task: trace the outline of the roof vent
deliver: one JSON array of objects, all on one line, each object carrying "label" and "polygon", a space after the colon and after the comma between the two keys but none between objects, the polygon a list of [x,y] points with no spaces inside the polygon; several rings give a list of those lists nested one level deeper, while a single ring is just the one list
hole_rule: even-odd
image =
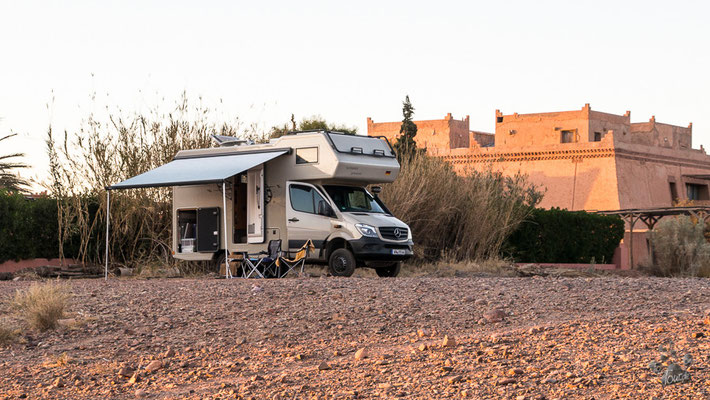
[{"label": "roof vent", "polygon": [[221,147],[238,146],[246,144],[249,145],[254,143],[253,141],[237,138],[232,136],[218,135],[211,135],[212,140],[219,146]]}]

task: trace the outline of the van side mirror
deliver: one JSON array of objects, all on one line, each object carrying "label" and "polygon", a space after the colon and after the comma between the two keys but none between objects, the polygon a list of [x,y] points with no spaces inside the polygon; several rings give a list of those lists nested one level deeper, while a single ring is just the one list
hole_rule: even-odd
[{"label": "van side mirror", "polygon": [[377,196],[382,191],[382,187],[380,186],[372,186],[371,189],[374,195]]},{"label": "van side mirror", "polygon": [[330,217],[335,217],[335,213],[331,206],[325,201],[321,199],[318,203],[318,207],[317,214],[320,215]]}]

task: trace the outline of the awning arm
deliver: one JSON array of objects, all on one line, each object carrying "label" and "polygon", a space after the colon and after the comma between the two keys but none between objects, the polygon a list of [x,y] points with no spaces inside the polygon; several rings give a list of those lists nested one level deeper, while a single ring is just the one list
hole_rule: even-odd
[{"label": "awning arm", "polygon": [[227,233],[227,218],[226,195],[226,180],[222,181],[223,208],[222,212],[223,218],[223,235],[224,241],[225,263],[225,278],[227,279],[232,278],[231,272],[229,266],[228,251],[227,246],[228,242]]},{"label": "awning arm", "polygon": [[110,189],[107,189],[106,194],[107,195],[106,202],[106,237],[105,260],[105,281],[107,281],[108,275],[108,271],[109,249],[109,237],[110,215]]}]

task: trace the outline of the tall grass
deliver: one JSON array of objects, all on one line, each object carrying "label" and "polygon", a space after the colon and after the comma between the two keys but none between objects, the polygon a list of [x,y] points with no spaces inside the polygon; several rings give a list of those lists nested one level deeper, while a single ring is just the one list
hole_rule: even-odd
[{"label": "tall grass", "polygon": [[649,237],[653,252],[653,262],[645,268],[653,274],[663,276],[693,276],[710,277],[710,244],[705,237],[705,224],[698,221],[688,216],[679,216],[662,219],[650,233]]},{"label": "tall grass", "polygon": [[[91,114],[82,123],[79,129],[58,135],[50,127],[46,141],[50,164],[50,179],[46,185],[58,202],[60,253],[64,247],[62,243],[75,233],[81,238],[78,257],[84,263],[102,261],[106,205],[105,187],[170,162],[179,150],[211,147],[211,134],[218,134],[260,139],[255,126],[243,125],[238,118],[216,121],[211,118],[215,111],[202,105],[201,100],[193,105],[184,92],[171,111],[165,112],[155,108],[147,112],[126,113],[119,109],[108,110],[102,115]],[[171,205],[171,192],[169,188],[114,191],[111,197],[110,259],[119,264],[134,267],[150,263],[170,264],[175,262],[170,255]]]},{"label": "tall grass", "polygon": [[71,292],[67,284],[48,282],[46,283],[36,283],[26,289],[18,290],[11,302],[12,307],[27,324],[29,326],[38,330],[43,331],[55,328],[59,319],[63,317],[66,308],[71,297]]},{"label": "tall grass", "polygon": [[384,186],[381,197],[390,210],[411,227],[415,243],[415,252],[418,257],[431,260],[444,256],[451,260],[481,260],[492,257],[497,257],[506,238],[526,217],[532,208],[541,200],[542,194],[521,175],[507,177],[490,169],[479,171],[470,170],[461,175],[457,175],[450,164],[438,158],[428,156],[423,153],[418,153],[402,162],[400,174],[395,182]]}]

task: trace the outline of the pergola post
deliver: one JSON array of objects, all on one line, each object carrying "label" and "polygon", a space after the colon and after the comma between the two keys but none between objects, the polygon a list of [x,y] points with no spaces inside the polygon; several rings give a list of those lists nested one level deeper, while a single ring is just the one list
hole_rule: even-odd
[{"label": "pergola post", "polygon": [[228,242],[227,231],[227,217],[226,194],[226,180],[223,180],[222,184],[223,202],[223,208],[222,212],[223,216],[223,233],[224,241],[225,263],[225,278],[228,279],[232,277],[231,272],[229,267],[228,252],[227,246]]},{"label": "pergola post", "polygon": [[633,245],[633,230],[636,220],[636,218],[633,213],[631,214],[630,215],[630,228],[629,249],[629,260],[630,264],[629,267],[630,269],[634,269]]},{"label": "pergola post", "polygon": [[107,281],[108,275],[109,248],[109,237],[110,215],[110,189],[107,189],[106,206],[106,236],[105,259],[105,281]]}]

